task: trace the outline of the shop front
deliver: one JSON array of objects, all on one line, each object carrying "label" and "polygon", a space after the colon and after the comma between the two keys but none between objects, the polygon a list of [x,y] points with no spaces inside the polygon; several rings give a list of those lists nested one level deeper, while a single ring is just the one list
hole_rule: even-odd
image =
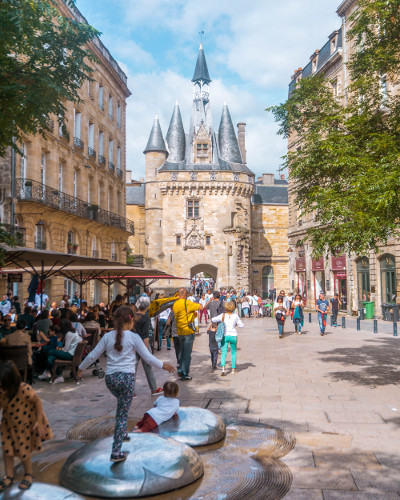
[{"label": "shop front", "polygon": [[325,275],[324,258],[322,257],[318,260],[312,260],[312,268],[314,284],[314,295],[315,301],[318,301],[320,293],[325,293]]},{"label": "shop front", "polygon": [[296,293],[300,294],[303,300],[305,306],[307,302],[307,292],[306,269],[306,262],[305,257],[298,257],[295,262],[296,266],[297,282],[297,286]]},{"label": "shop front", "polygon": [[344,312],[347,308],[348,301],[347,296],[347,279],[346,256],[344,255],[341,256],[333,257],[331,262],[332,266],[331,269],[333,274],[334,280],[334,293],[338,294],[341,305],[340,307]]}]

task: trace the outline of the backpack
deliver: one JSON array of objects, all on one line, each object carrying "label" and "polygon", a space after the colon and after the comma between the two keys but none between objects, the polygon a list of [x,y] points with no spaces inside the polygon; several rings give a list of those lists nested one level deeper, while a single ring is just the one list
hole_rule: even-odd
[{"label": "backpack", "polygon": [[225,314],[223,314],[222,320],[218,325],[215,335],[215,338],[217,342],[221,342],[226,332],[226,326],[224,322],[225,316]]}]

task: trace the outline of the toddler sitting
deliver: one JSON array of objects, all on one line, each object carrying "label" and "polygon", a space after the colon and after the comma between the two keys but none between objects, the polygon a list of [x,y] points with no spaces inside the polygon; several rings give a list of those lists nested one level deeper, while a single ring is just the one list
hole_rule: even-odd
[{"label": "toddler sitting", "polygon": [[177,398],[179,391],[179,386],[174,382],[166,382],[163,387],[164,395],[159,397],[154,403],[154,408],[152,408],[146,412],[141,420],[136,424],[134,432],[149,432],[155,429],[157,426],[175,416],[179,408],[179,401]]}]

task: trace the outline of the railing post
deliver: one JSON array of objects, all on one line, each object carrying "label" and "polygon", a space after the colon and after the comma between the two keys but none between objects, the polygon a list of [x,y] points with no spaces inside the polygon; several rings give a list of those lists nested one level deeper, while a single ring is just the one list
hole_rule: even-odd
[{"label": "railing post", "polygon": [[373,322],[374,328],[374,334],[377,334],[378,332],[378,322],[375,318],[374,320],[374,324]]},{"label": "railing post", "polygon": [[309,323],[313,322],[312,321],[312,315],[313,314],[309,313]]},{"label": "railing post", "polygon": [[342,328],[346,328],[346,319],[344,315],[342,318]]},{"label": "railing post", "polygon": [[396,337],[398,336],[397,329],[397,322],[394,322],[393,325],[393,336]]},{"label": "railing post", "polygon": [[361,325],[360,324],[361,322],[360,317],[357,317],[357,331],[360,331],[361,328],[360,327]]}]

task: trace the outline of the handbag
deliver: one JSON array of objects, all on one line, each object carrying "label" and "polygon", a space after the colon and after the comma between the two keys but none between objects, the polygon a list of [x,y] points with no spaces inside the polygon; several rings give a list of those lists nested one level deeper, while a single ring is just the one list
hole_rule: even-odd
[{"label": "handbag", "polygon": [[222,320],[218,325],[215,335],[215,339],[217,342],[221,342],[225,335],[226,331],[226,324],[224,323],[225,315],[224,313],[222,319]]},{"label": "handbag", "polygon": [[[195,323],[193,321],[189,323],[189,320],[188,322],[188,328],[193,331],[193,333],[197,331],[197,329]],[[185,299],[185,308],[186,316],[188,319],[188,315],[186,303],[187,302]]]}]

